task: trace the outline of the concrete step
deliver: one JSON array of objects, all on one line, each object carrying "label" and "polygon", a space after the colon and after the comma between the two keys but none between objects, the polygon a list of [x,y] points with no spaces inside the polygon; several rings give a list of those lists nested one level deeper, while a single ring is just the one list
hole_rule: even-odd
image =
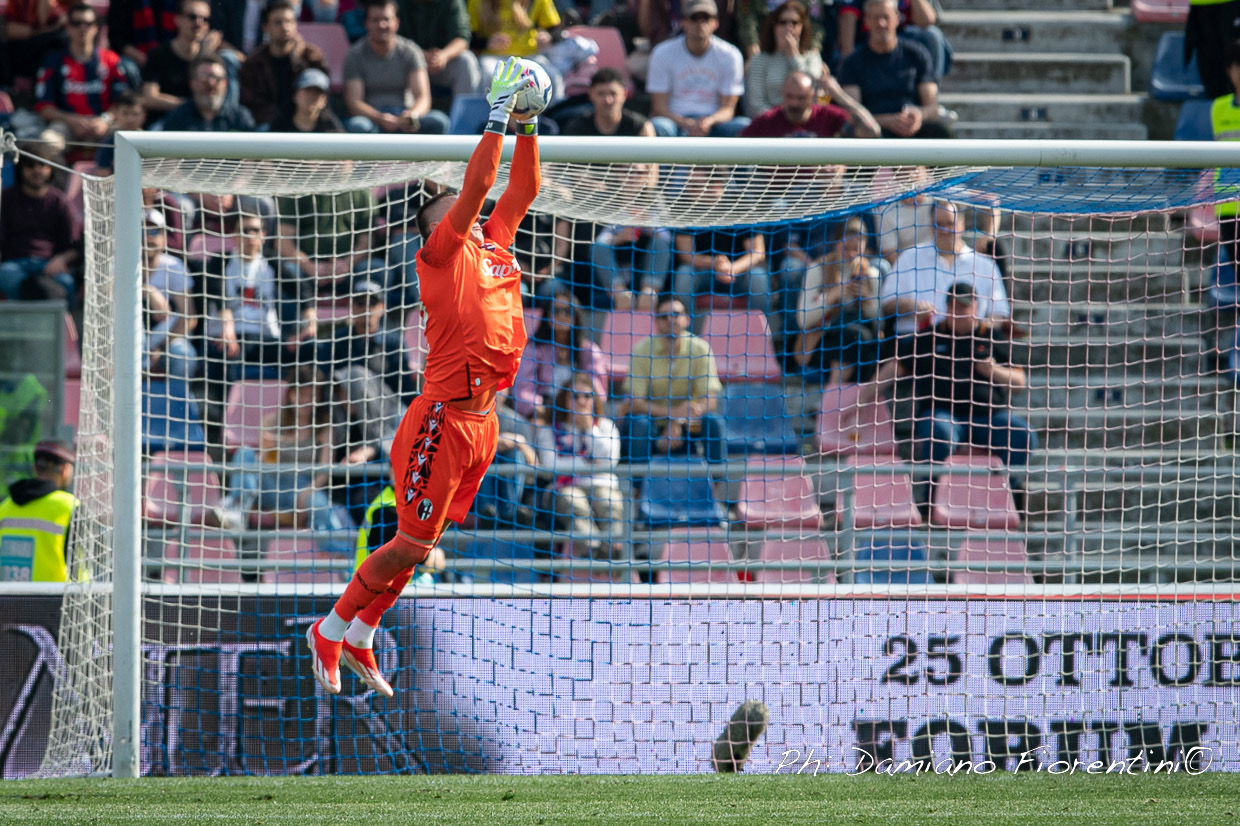
[{"label": "concrete step", "polygon": [[956,52],[1071,52],[1095,54],[1121,54],[1129,20],[1128,15],[1119,11],[1101,11],[1027,10],[1009,9],[1001,11],[959,10],[944,14],[939,25]]},{"label": "concrete step", "polygon": [[1027,389],[1013,395],[1013,404],[1032,410],[1097,410],[1140,407],[1160,408],[1170,415],[1195,412],[1215,413],[1224,402],[1219,393],[1230,386],[1230,382],[1215,376],[1187,376],[1175,381],[1149,380],[1139,373],[1100,371],[1095,375],[1082,376],[1071,371],[1067,373],[1042,369],[1030,371]]},{"label": "concrete step", "polygon": [[1147,140],[1148,130],[1144,124],[1137,122],[1110,122],[1106,121],[1088,122],[1012,122],[962,121],[955,125],[954,132],[957,138],[1004,140]]},{"label": "concrete step", "polygon": [[1202,339],[1197,336],[1169,337],[1145,341],[1069,336],[1041,339],[1035,338],[1014,342],[1012,346],[1013,363],[1029,367],[1057,369],[1079,368],[1078,375],[1096,376],[1111,373],[1143,373],[1148,380],[1166,380],[1201,374]]},{"label": "concrete step", "polygon": [[1179,302],[1175,303],[1089,304],[1072,305],[1032,302],[1014,302],[1012,307],[1014,319],[1028,326],[1035,337],[1053,335],[1068,335],[1084,333],[1091,327],[1107,327],[1113,324],[1123,324],[1141,338],[1160,337],[1166,335],[1200,335],[1203,331],[1212,329],[1215,322],[1214,311],[1197,304]]},{"label": "concrete step", "polygon": [[[1039,122],[1080,124],[1094,121],[1118,124],[1139,123],[1143,113],[1143,97],[1139,95],[1052,94],[1044,92],[1019,94],[986,92],[973,93],[943,92],[939,97],[944,106],[957,112],[962,122]],[[945,82],[950,86],[950,76]]]},{"label": "concrete step", "polygon": [[1232,521],[1240,516],[1235,478],[1203,479],[1174,486],[1124,486],[1108,483],[1105,488],[1097,487],[1083,491],[1081,495],[1082,518],[1100,520],[1110,524],[1121,525],[1135,534],[1142,527],[1155,529],[1160,525],[1176,522],[1197,521],[1200,525],[1200,536],[1204,539],[1217,534],[1210,528],[1213,520],[1224,520],[1228,530]]},{"label": "concrete step", "polygon": [[1017,408],[1017,412],[1026,417],[1039,435],[1041,445],[1048,449],[1104,449],[1161,448],[1171,446],[1190,450],[1217,447],[1220,437],[1226,430],[1224,416],[1218,414],[1189,412],[1173,415],[1159,408],[1138,408],[1107,410],[1066,411],[1024,410]]},{"label": "concrete step", "polygon": [[1068,54],[1013,54],[998,52],[956,53],[951,73],[944,79],[943,90],[954,92],[988,92],[1039,93],[1051,89],[1061,89],[1066,93],[1128,94],[1131,90],[1129,81],[1130,59],[1124,55]]},{"label": "concrete step", "polygon": [[1012,255],[1018,260],[1059,260],[1075,262],[1088,260],[1101,272],[1090,274],[1096,278],[1101,274],[1118,270],[1129,273],[1136,271],[1160,272],[1170,267],[1182,267],[1186,259],[1186,245],[1182,232],[1152,232],[1135,235],[1120,231],[1111,233],[1094,232],[1065,234],[1056,232],[1044,233],[1016,234],[1008,239]]},{"label": "concrete step", "polygon": [[[1069,12],[1082,11],[1099,11],[1112,9],[1114,0],[1022,0],[1020,6],[1026,9]],[[942,5],[945,11],[945,18],[956,12],[965,12],[985,10],[1014,12],[1012,0],[942,0]]]}]

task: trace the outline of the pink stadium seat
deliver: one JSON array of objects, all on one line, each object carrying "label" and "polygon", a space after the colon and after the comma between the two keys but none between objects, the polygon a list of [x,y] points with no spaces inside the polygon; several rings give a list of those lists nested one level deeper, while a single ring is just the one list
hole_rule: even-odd
[{"label": "pink stadium seat", "polygon": [[75,428],[78,426],[80,416],[81,394],[81,380],[76,378],[66,378],[64,384],[63,423]]},{"label": "pink stadium seat", "polygon": [[257,448],[260,443],[260,432],[263,418],[269,413],[279,409],[284,391],[284,383],[280,381],[247,380],[236,383],[230,388],[224,418],[224,443],[229,452],[243,446]]},{"label": "pink stadium seat", "polygon": [[423,372],[428,348],[424,331],[424,320],[421,310],[414,309],[407,315],[404,332],[404,337],[409,367],[412,372],[419,374]]},{"label": "pink stadium seat", "polygon": [[[914,502],[912,477],[897,460],[853,457],[847,464],[858,469],[853,477],[853,523],[856,528],[909,528],[922,526],[922,519]],[[842,524],[845,518],[842,491],[837,497],[837,521]]]},{"label": "pink stadium seat", "polygon": [[340,562],[341,556],[318,551],[311,540],[288,538],[273,539],[268,545],[264,558],[267,562],[281,562],[298,565],[299,570],[264,569],[261,580],[265,584],[335,584],[344,581],[344,570],[331,567]]},{"label": "pink stadium seat", "polygon": [[706,318],[702,336],[712,347],[722,381],[777,381],[781,375],[775,356],[771,332],[765,316],[762,312],[751,310],[734,310],[710,313]]},{"label": "pink stadium seat", "polygon": [[[182,490],[184,509],[181,520],[192,525],[205,525],[207,515],[222,503],[223,485],[219,474],[214,470],[200,468],[182,472],[162,471],[170,476]],[[212,465],[210,457],[205,453],[197,451],[183,451],[181,452],[162,452],[154,454],[151,458],[152,464],[176,465]]]},{"label": "pink stadium seat", "polygon": [[860,389],[857,385],[827,386],[823,397],[817,437],[819,448],[823,454],[843,456],[849,455],[892,456],[896,454],[896,442],[890,411],[886,403],[878,402],[858,412],[856,419],[846,425],[841,420],[841,412],[855,404]]},{"label": "pink stadium seat", "polygon": [[182,560],[188,564],[181,568],[181,583],[230,584],[241,583],[240,571],[236,564],[237,556],[235,545],[231,540],[193,537],[180,549]]},{"label": "pink stadium seat", "polygon": [[656,582],[664,583],[713,582],[738,582],[739,578],[736,571],[723,568],[707,568],[704,563],[729,563],[733,560],[730,545],[726,542],[688,541],[672,541],[665,546],[663,562],[679,562],[703,563],[701,569],[656,569]]},{"label": "pink stadium seat", "polygon": [[1138,22],[1147,23],[1184,23],[1187,17],[1191,0],[1131,0],[1130,6],[1133,16]]},{"label": "pink stadium seat", "polygon": [[[804,464],[798,459],[786,464],[783,475],[772,475],[755,472],[748,474],[740,484],[739,500],[736,506],[737,514],[748,528],[793,528],[816,529],[821,525],[821,512],[813,481],[804,471]],[[751,463],[750,467],[761,468],[765,463]]]},{"label": "pink stadium seat", "polygon": [[652,335],[654,331],[654,318],[652,313],[615,310],[608,315],[598,341],[598,345],[609,361],[609,372],[612,379],[618,381],[627,377],[629,369],[632,350],[636,343]]},{"label": "pink stadium seat", "polygon": [[[760,559],[765,562],[770,562],[830,560],[831,554],[827,543],[822,539],[777,540],[765,542],[760,549]],[[837,581],[834,572],[817,573],[812,570],[799,570],[798,569],[758,569],[756,581],[770,583],[783,583],[816,582],[831,584]]]},{"label": "pink stadium seat", "polygon": [[[555,582],[583,583],[603,583],[607,584],[622,583],[633,583],[638,581],[636,575],[630,567],[624,562],[619,563],[610,570],[603,568],[589,568],[583,567],[588,561],[587,557],[577,556],[583,561],[582,569],[563,570],[555,574]],[[569,557],[572,546],[569,542],[558,542],[556,553],[562,558]]]},{"label": "pink stadium seat", "polygon": [[188,236],[186,257],[204,266],[207,258],[223,256],[235,251],[235,243],[234,239],[213,233],[198,232]]},{"label": "pink stadium seat", "polygon": [[975,454],[967,456],[952,456],[945,464],[945,468],[971,468],[976,469],[967,475],[956,473],[945,473],[937,477],[931,519],[932,524],[957,529],[978,529],[994,531],[1019,530],[1020,521],[1007,475],[996,457]]},{"label": "pink stadium seat", "polygon": [[1194,207],[1189,211],[1186,221],[1186,227],[1191,237],[1205,245],[1216,244],[1219,238],[1219,225],[1214,206],[1207,204]]},{"label": "pink stadium seat", "polygon": [[623,39],[618,29],[611,27],[597,27],[581,25],[568,28],[565,33],[588,38],[598,44],[597,64],[599,68],[608,67],[616,69],[622,75],[628,95],[632,97],[636,90],[626,63],[627,55]]},{"label": "pink stadium seat", "polygon": [[95,163],[89,160],[75,162],[72,166],[72,173],[69,177],[65,193],[80,220],[84,215],[84,196],[82,175],[93,175],[97,174],[98,169]]},{"label": "pink stadium seat", "polygon": [[142,511],[144,520],[148,523],[169,525],[178,523],[180,518],[181,502],[179,491],[171,476],[164,471],[153,471],[148,473],[144,482]]},{"label": "pink stadium seat", "polygon": [[65,378],[80,379],[82,367],[79,336],[72,315],[66,312],[64,316],[64,344]]},{"label": "pink stadium seat", "polygon": [[[0,114],[12,114],[15,110],[11,99],[7,92],[0,91]],[[3,14],[3,3],[0,1],[0,14]]]},{"label": "pink stadium seat", "polygon": [[344,27],[336,23],[319,23],[303,22],[298,24],[298,31],[307,42],[316,45],[323,51],[325,63],[328,67],[332,93],[341,94],[344,88],[343,71],[346,55],[350,45]]},{"label": "pink stadium seat", "polygon": [[[957,561],[982,563],[993,562],[1024,563],[1028,561],[1024,543],[1016,540],[988,540],[972,536],[963,542],[956,556]],[[953,571],[952,578],[954,583],[987,584],[1018,583],[1032,584],[1032,578],[1027,571],[984,571],[980,566],[978,571]]]}]

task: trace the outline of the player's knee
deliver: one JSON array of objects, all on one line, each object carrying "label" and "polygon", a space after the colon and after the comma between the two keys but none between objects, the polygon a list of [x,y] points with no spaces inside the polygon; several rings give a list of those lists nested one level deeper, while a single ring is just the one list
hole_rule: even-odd
[{"label": "player's knee", "polygon": [[400,556],[401,560],[411,567],[421,564],[425,561],[435,545],[435,541],[415,538],[399,532],[392,540],[393,548]]}]

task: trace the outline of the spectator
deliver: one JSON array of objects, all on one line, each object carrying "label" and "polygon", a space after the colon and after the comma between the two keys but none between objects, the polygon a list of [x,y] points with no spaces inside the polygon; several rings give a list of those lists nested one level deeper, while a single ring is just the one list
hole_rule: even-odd
[{"label": "spectator", "polygon": [[278,113],[270,124],[270,131],[278,133],[343,133],[344,127],[328,105],[330,81],[327,75],[318,69],[311,68],[303,71],[296,81],[296,89],[293,95],[293,111],[287,114]]},{"label": "spectator", "polygon": [[878,208],[874,214],[879,252],[885,260],[894,265],[900,253],[914,246],[934,242],[934,198],[921,190],[928,186],[930,179],[928,167],[918,166],[906,169],[912,177],[903,184],[914,191],[910,196]]},{"label": "spectator", "polygon": [[720,295],[744,298],[749,308],[765,312],[770,309],[770,282],[766,267],[766,247],[763,233],[751,228],[708,229],[682,230],[675,235],[675,254],[678,265],[674,281],[674,294],[689,306],[698,296]]},{"label": "spectator", "polygon": [[108,39],[111,47],[123,57],[131,61],[140,69],[145,69],[149,54],[159,45],[177,37],[181,0],[119,0],[109,4],[107,14]]},{"label": "spectator", "polygon": [[655,132],[661,136],[736,136],[748,123],[748,119],[736,116],[736,104],[744,91],[743,60],[738,48],[713,35],[718,26],[718,11],[714,0],[686,0],[682,5],[682,36],[660,44],[652,52],[647,83]]},{"label": "spectator", "polygon": [[[68,544],[73,513],[79,502],[71,493],[75,467],[75,451],[71,443],[60,441],[41,441],[34,448],[34,477],[16,480],[9,489],[9,496],[0,502],[0,544],[5,550],[3,564],[0,568],[0,582],[67,582],[71,550]],[[77,578],[86,579],[88,575],[84,564],[81,564]]]},{"label": "spectator", "polygon": [[385,328],[386,307],[383,287],[371,281],[363,280],[356,283],[351,300],[348,324],[335,326],[331,338],[318,345],[318,361],[332,376],[350,366],[364,367],[383,379],[390,389],[408,405],[417,391],[414,377],[408,365],[401,333]]},{"label": "spectator", "polygon": [[[942,463],[965,443],[987,449],[1009,467],[1026,467],[1030,452],[1037,448],[1037,437],[1027,421],[1010,411],[1010,392],[1026,387],[1025,370],[1012,365],[1009,345],[996,338],[994,329],[977,316],[978,301],[972,283],[952,283],[947,291],[945,319],[905,340],[899,353],[880,367],[875,380],[863,388],[855,407],[846,412],[846,417],[855,416],[856,410],[874,403],[899,375],[910,374],[914,385],[914,460]],[[1019,479],[1013,479],[1013,488],[1022,487]]]},{"label": "spectator", "polygon": [[196,329],[198,317],[190,295],[190,278],[183,262],[166,251],[165,217],[159,211],[149,210],[145,212],[141,275],[146,337],[144,349],[143,369],[151,376],[165,376],[169,379],[187,381],[197,372],[197,352],[187,338]]},{"label": "spectator", "polygon": [[162,127],[166,131],[222,132],[235,131],[249,132],[255,129],[253,116],[245,106],[228,102],[229,79],[225,61],[217,55],[207,54],[195,59],[191,67],[191,85],[192,99],[185,102],[168,114]]},{"label": "spectator", "polygon": [[70,7],[67,16],[69,40],[67,48],[48,57],[39,72],[36,88],[36,110],[52,127],[68,139],[86,142],[97,142],[109,133],[112,117],[106,113],[115,95],[131,88],[129,79],[121,67],[119,57],[113,50],[97,48],[98,18],[94,9],[83,2]]},{"label": "spectator", "polygon": [[[386,384],[370,370],[360,366],[349,366],[334,372],[332,378],[338,401],[345,412],[345,424],[334,458],[341,465],[364,465],[386,459],[405,408]],[[362,521],[368,504],[381,490],[386,473],[371,475],[356,474],[349,479],[345,498],[354,521]]]},{"label": "spectator", "polygon": [[351,46],[344,63],[345,105],[350,116],[344,125],[349,132],[376,133],[442,134],[448,132],[449,122],[447,115],[432,109],[427,64],[421,49],[412,41],[398,35],[399,19],[395,0],[370,0],[365,7],[366,38]]},{"label": "spectator", "polygon": [[[794,71],[784,79],[781,104],[756,117],[740,134],[744,137],[838,137],[850,122],[849,112],[837,106],[814,103],[814,86],[812,78],[804,72]],[[863,107],[853,102],[854,117],[853,133],[858,137],[878,137],[880,132],[877,122]]]},{"label": "spectator", "polygon": [[400,35],[411,40],[423,50],[430,82],[434,86],[449,88],[454,96],[479,92],[482,84],[482,77],[477,57],[469,48],[472,36],[469,14],[465,0],[400,0]]},{"label": "spectator", "polygon": [[606,67],[598,70],[591,77],[588,94],[591,108],[565,124],[560,133],[565,135],[586,136],[649,137],[656,135],[650,120],[626,107],[627,93],[623,76],[616,68]]},{"label": "spectator", "polygon": [[[933,0],[895,0],[898,19],[898,35],[921,44],[931,56],[937,77],[942,78],[948,73],[951,64],[952,50],[941,30],[937,25],[937,14]],[[846,58],[855,51],[857,22],[863,15],[864,0],[842,0],[839,12],[839,45],[841,57]],[[866,30],[870,26],[867,19]]]},{"label": "spectator", "polygon": [[146,110],[141,95],[136,91],[127,89],[116,94],[107,113],[110,119],[109,132],[95,155],[96,175],[107,176],[113,173],[115,149],[115,133],[121,131],[137,131],[142,129],[146,119]]},{"label": "spectator", "polygon": [[624,500],[614,468],[620,457],[620,436],[615,424],[603,414],[605,401],[588,375],[577,374],[571,382],[558,390],[548,424],[538,430],[537,445],[542,467],[554,475],[555,481],[545,506],[559,523],[556,527],[562,531],[565,526],[575,555],[616,559],[622,557],[625,545],[620,541],[623,530]]},{"label": "spectator", "polygon": [[596,393],[605,401],[607,381],[607,361],[601,350],[589,337],[589,330],[580,306],[570,292],[561,289],[550,302],[548,313],[530,337],[511,391],[517,412],[531,421],[544,424],[551,420],[546,407],[562,388],[569,386],[574,376],[580,373],[590,378]]},{"label": "spectator", "polygon": [[[743,52],[747,60],[751,60],[761,52],[775,51],[763,45],[772,26],[778,29],[781,12],[789,6],[788,0],[744,0],[738,22],[738,37]],[[835,47],[836,12],[834,0],[808,0],[804,3],[794,0],[808,42],[799,51],[811,50],[816,55],[831,54]],[[816,79],[818,73],[810,72]]]},{"label": "spectator", "polygon": [[950,127],[941,120],[936,73],[930,55],[921,44],[898,37],[896,30],[899,19],[895,0],[865,0],[865,20],[869,29],[868,40],[844,61],[839,80],[848,95],[856,99],[875,116],[885,137],[952,138]]},{"label": "spectator", "polygon": [[302,274],[313,286],[312,292],[320,294],[352,293],[351,284],[355,275],[361,280],[384,280],[385,264],[371,253],[377,202],[370,188],[331,193],[325,192],[277,199],[278,228],[277,243],[278,257],[299,267]]},{"label": "spectator", "polygon": [[546,69],[552,81],[555,100],[563,97],[563,78],[560,72],[551,62],[539,54],[553,43],[552,30],[558,29],[562,22],[553,0],[468,0],[467,6],[475,50],[480,53],[480,66],[483,77],[490,77],[495,67],[504,57],[513,56],[535,59]]},{"label": "spectator", "polygon": [[1207,99],[1215,99],[1230,93],[1228,50],[1236,40],[1240,39],[1240,0],[1190,0],[1185,29],[1183,64],[1187,67],[1195,52],[1200,76]]},{"label": "spectator", "polygon": [[892,272],[885,279],[881,290],[882,313],[885,318],[896,317],[896,334],[906,334],[940,321],[945,310],[948,287],[959,282],[968,282],[973,289],[973,304],[979,317],[991,322],[1010,318],[1010,308],[1003,280],[994,260],[969,248],[962,237],[964,223],[954,204],[942,200],[936,204],[933,215],[934,243],[918,245],[903,252],[898,256]]},{"label": "spectator", "polygon": [[269,124],[279,116],[291,117],[294,109],[293,96],[299,80],[307,69],[313,68],[325,73],[328,69],[323,53],[317,46],[308,43],[299,35],[292,0],[271,0],[262,11],[263,30],[267,36],[267,42],[250,54],[239,72],[240,102],[251,111],[257,125]]},{"label": "spectator", "polygon": [[4,13],[5,30],[4,55],[0,60],[0,88],[9,86],[19,78],[31,82],[49,54],[64,48],[66,41],[66,20],[69,4],[58,0],[9,0]]},{"label": "spectator", "polygon": [[75,292],[75,281],[71,272],[82,255],[76,245],[81,231],[78,218],[64,192],[50,184],[52,168],[49,162],[56,154],[44,145],[26,147],[17,159],[17,183],[0,193],[0,293],[9,300],[57,297],[71,302]]},{"label": "spectator", "polygon": [[724,422],[715,412],[718,397],[722,390],[714,355],[708,343],[689,332],[689,316],[679,299],[668,298],[659,305],[655,322],[655,335],[638,342],[633,348],[626,388],[630,401],[630,412],[623,422],[622,433],[626,456],[630,462],[646,462],[655,454],[683,453],[700,446],[708,462],[722,462],[727,460]]},{"label": "spectator", "polygon": [[878,273],[866,257],[866,240],[864,223],[859,216],[851,216],[836,235],[834,247],[828,257],[808,268],[797,308],[798,333],[793,343],[792,358],[809,382],[820,384],[833,380],[838,384],[870,380],[878,360]]},{"label": "spectator", "polygon": [[[193,93],[194,65],[198,59],[207,55],[220,54],[220,64],[226,73],[226,89],[230,83],[234,89],[231,102],[236,104],[239,100],[237,61],[219,32],[210,28],[211,8],[209,0],[181,0],[176,19],[176,37],[151,49],[143,69],[143,93],[148,110],[154,114],[170,112],[187,103]],[[229,55],[228,62],[222,55],[226,49]]]},{"label": "spectator", "polygon": [[[361,565],[365,558],[393,539],[397,533],[397,522],[395,488],[390,484],[383,487],[379,495],[370,502],[361,521],[355,553],[354,570]],[[434,585],[438,580],[437,573],[443,571],[446,565],[446,557],[441,547],[437,545],[423,563],[418,566],[418,572],[411,581],[416,586]]]},{"label": "spectator", "polygon": [[805,72],[816,83],[829,74],[820,54],[820,45],[814,46],[809,15],[805,6],[798,0],[786,0],[766,15],[764,0],[749,3],[750,9],[762,9],[765,20],[760,37],[751,53],[747,51],[748,64],[745,86],[745,113],[753,118],[779,104],[784,79],[793,71]]}]

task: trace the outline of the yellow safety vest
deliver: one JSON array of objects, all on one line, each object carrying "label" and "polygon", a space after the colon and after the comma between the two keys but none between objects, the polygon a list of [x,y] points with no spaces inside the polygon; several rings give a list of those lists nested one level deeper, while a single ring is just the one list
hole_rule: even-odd
[{"label": "yellow safety vest", "polygon": [[0,459],[0,498],[8,495],[8,478],[30,474],[33,463],[33,449],[41,437],[43,411],[49,402],[47,392],[33,373],[28,373],[15,382],[0,382],[0,450],[4,452]]},{"label": "yellow safety vest", "polygon": [[10,496],[0,503],[0,581],[66,582],[67,578],[66,545],[71,516],[79,501],[71,494],[63,491],[56,491],[23,505],[17,505]]},{"label": "yellow safety vest", "polygon": [[360,566],[366,558],[375,549],[369,548],[369,533],[373,526],[376,513],[381,509],[387,507],[395,508],[396,502],[394,487],[389,485],[384,487],[380,494],[370,504],[365,514],[364,520],[358,535],[355,558],[355,569]]},{"label": "yellow safety vest", "polygon": [[[1211,109],[1211,118],[1214,141],[1229,141],[1240,140],[1240,106],[1236,105],[1233,94],[1229,94],[1218,98],[1213,103]],[[1215,196],[1228,199],[1216,204],[1215,210],[1218,216],[1234,216],[1240,213],[1240,169],[1231,168],[1215,170],[1214,183]]]}]

